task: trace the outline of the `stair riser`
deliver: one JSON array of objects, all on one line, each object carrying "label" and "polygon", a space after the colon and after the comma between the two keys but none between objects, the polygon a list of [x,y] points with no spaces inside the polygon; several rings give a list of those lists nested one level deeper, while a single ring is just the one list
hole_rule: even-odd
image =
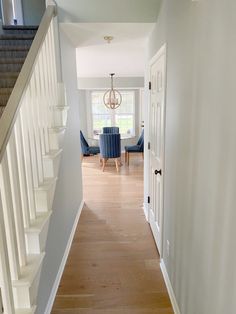
[{"label": "stair riser", "polygon": [[42,266],[41,266],[38,271],[30,287],[26,286],[13,287],[13,293],[14,301],[16,308],[25,309],[29,309],[33,307],[37,302],[37,295],[40,277],[41,270]]},{"label": "stair riser", "polygon": [[0,88],[6,88],[8,87],[13,88],[17,79],[18,78],[0,78]]},{"label": "stair riser", "polygon": [[17,64],[0,64],[0,72],[20,72],[21,69],[23,64],[22,63],[20,64],[15,63]]},{"label": "stair riser", "polygon": [[0,50],[0,58],[8,58],[6,59],[13,58],[26,58],[26,57],[28,53],[27,49],[26,51],[22,50],[18,51],[6,51]]},{"label": "stair riser", "polygon": [[4,29],[3,32],[3,34],[31,34],[35,35],[36,33],[36,31],[34,30],[18,30],[20,29],[16,30],[8,30]]},{"label": "stair riser", "polygon": [[65,127],[66,125],[68,113],[68,108],[65,107],[65,109],[60,109],[62,108],[58,109],[54,108],[52,109],[54,112],[54,122],[53,126],[56,127]]},{"label": "stair riser", "polygon": [[51,186],[44,190],[42,190],[36,189],[35,192],[36,210],[39,213],[47,212],[51,210],[52,208],[52,206],[54,195],[56,183],[56,180],[54,183],[50,185]]},{"label": "stair riser", "polygon": [[50,220],[48,219],[47,221],[40,232],[34,232],[36,233],[31,232],[26,234],[26,236],[27,250],[28,254],[39,254],[45,251],[46,242],[48,231],[49,224]]},{"label": "stair riser", "polygon": [[61,153],[53,158],[44,158],[43,163],[44,177],[47,178],[53,178],[57,177],[58,173],[58,172],[60,161]]},{"label": "stair riser", "polygon": [[34,40],[18,39],[0,39],[0,46],[17,46],[30,47],[33,41]]},{"label": "stair riser", "polygon": [[[2,107],[6,106],[7,103],[10,96],[11,95],[0,95],[0,106]],[[0,110],[1,112],[1,108]]]},{"label": "stair riser", "polygon": [[65,130],[61,130],[63,131],[55,132],[57,131],[53,132],[51,131],[49,134],[49,144],[51,149],[56,150],[62,148],[63,139],[64,139]]}]

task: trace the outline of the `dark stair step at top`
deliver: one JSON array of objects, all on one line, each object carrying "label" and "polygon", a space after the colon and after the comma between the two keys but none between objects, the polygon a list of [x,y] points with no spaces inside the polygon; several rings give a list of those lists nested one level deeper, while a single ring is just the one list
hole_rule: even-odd
[{"label": "dark stair step at top", "polygon": [[37,30],[38,30],[38,26],[32,26],[16,25],[10,25],[6,26],[2,26],[4,34],[36,34]]}]

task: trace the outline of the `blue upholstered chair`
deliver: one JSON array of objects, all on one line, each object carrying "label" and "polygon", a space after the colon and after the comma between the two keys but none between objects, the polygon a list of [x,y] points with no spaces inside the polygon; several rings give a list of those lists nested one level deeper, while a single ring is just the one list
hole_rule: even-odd
[{"label": "blue upholstered chair", "polygon": [[130,146],[125,146],[125,162],[127,162],[129,166],[129,155],[131,153],[142,153],[142,157],[143,157],[144,145],[144,130],[142,130],[142,132],[138,141],[136,145]]},{"label": "blue upholstered chair", "polygon": [[102,160],[102,171],[104,171],[105,166],[108,159],[110,158],[114,158],[115,160],[116,168],[118,172],[119,170],[119,169],[121,153],[120,134],[112,134],[107,133],[103,134],[100,134],[99,138],[100,150],[100,156]]},{"label": "blue upholstered chair", "polygon": [[106,133],[113,134],[118,134],[119,132],[119,127],[103,127],[103,133],[105,133],[108,134]]},{"label": "blue upholstered chair", "polygon": [[95,155],[100,153],[100,151],[99,147],[93,146],[89,146],[81,130],[80,132],[80,139],[82,155],[83,156]]}]

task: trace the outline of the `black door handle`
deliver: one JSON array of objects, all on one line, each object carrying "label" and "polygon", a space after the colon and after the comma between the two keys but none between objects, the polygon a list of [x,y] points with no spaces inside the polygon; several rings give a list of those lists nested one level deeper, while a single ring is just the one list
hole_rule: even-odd
[{"label": "black door handle", "polygon": [[155,175],[158,175],[156,174],[162,175],[162,170],[161,169],[159,170],[155,170]]}]

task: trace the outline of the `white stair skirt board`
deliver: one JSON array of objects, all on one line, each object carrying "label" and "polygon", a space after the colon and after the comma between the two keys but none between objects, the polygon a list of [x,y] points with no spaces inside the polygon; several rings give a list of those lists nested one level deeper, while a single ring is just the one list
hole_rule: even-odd
[{"label": "white stair skirt board", "polygon": [[79,220],[83,206],[84,206],[84,200],[82,200],[81,204],[78,210],[72,229],[70,236],[67,243],[67,246],[64,253],[55,281],[50,295],[48,301],[46,309],[44,313],[45,314],[50,314],[52,309],[53,305],[60,282],[66,263],[70,250],[74,236]]},{"label": "white stair skirt board", "polygon": [[161,259],[160,265],[161,269],[164,279],[168,292],[171,302],[173,309],[175,314],[181,314],[176,298],[172,287],[171,282],[169,278],[165,264],[163,259]]},{"label": "white stair skirt board", "polygon": [[19,280],[12,282],[13,287],[13,291],[14,301],[16,308],[23,309],[31,309],[36,303],[37,294],[40,276],[42,266],[42,262],[45,254],[43,253],[39,255],[29,255],[27,259],[27,265],[21,269],[21,275]]},{"label": "white stair skirt board", "polygon": [[145,216],[147,222],[149,222],[149,213],[148,215],[149,211],[148,208],[148,204],[144,202],[143,205],[143,209]]},{"label": "white stair skirt board", "polygon": [[31,223],[30,227],[25,229],[26,240],[27,252],[29,254],[39,254],[45,251],[46,241],[47,237],[50,218],[52,211],[48,211],[50,212],[38,214],[36,220]]},{"label": "white stair skirt board", "polygon": [[50,148],[54,150],[56,150],[62,148],[62,145],[65,132],[66,128],[67,127],[54,127],[49,129],[49,140]]},{"label": "white stair skirt board", "polygon": [[35,193],[36,209],[39,213],[51,211],[52,207],[52,203],[53,201],[56,184],[57,178],[56,178],[45,179],[44,183],[37,188],[35,188]]},{"label": "white stair skirt board", "polygon": [[53,178],[57,176],[60,162],[60,158],[62,151],[62,149],[58,149],[56,150],[52,150],[47,154],[43,156],[43,165],[44,177],[47,178]]}]

